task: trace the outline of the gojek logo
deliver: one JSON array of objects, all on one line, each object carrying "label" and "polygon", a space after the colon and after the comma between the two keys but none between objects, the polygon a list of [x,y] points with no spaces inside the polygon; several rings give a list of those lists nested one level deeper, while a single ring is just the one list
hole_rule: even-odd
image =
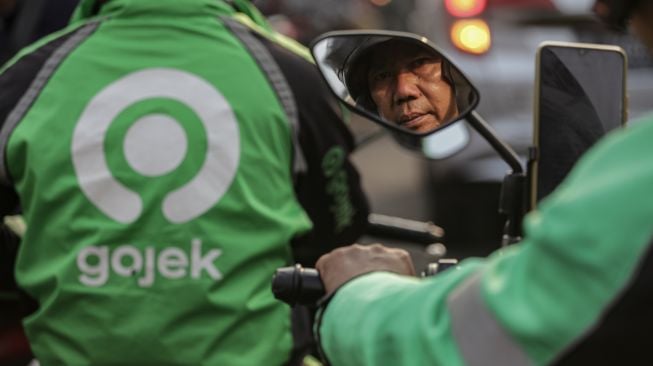
[{"label": "gojek logo", "polygon": [[[104,148],[106,136],[110,126],[119,114],[134,104],[156,98],[171,99],[188,107],[200,120],[208,141],[206,156],[198,173],[184,185],[166,194],[161,203],[164,217],[171,223],[183,223],[198,217],[216,204],[230,186],[237,170],[240,150],[238,125],[231,107],[221,93],[205,80],[188,72],[167,68],[152,68],[131,73],[105,87],[87,105],[75,127],[72,144],[72,160],[79,184],[85,196],[102,212],[115,221],[127,224],[136,221],[143,211],[143,202],[139,194],[130,189],[114,178],[108,166]],[[156,177],[172,172],[184,161],[189,143],[183,129],[178,121],[164,114],[154,113],[140,118],[131,125],[123,142],[124,156],[133,170],[146,177]]]},{"label": "gojek logo", "polygon": [[[71,149],[73,166],[81,190],[91,203],[112,220],[125,224],[135,223],[144,213],[144,192],[137,193],[141,188],[130,188],[112,174],[110,160],[121,153],[120,146],[122,142],[122,156],[133,172],[126,173],[145,182],[158,177],[177,176],[183,161],[197,162],[195,170],[180,179],[179,183],[160,195],[148,192],[148,212],[154,212],[151,205],[160,205],[163,218],[172,224],[181,224],[197,218],[216,204],[229,188],[238,168],[240,149],[238,123],[230,105],[219,91],[202,78],[188,72],[167,68],[150,68],[128,74],[105,87],[93,97],[83,111],[74,129]],[[222,277],[214,262],[222,253],[216,248],[203,253],[200,239],[191,239],[191,248],[187,251],[175,246],[150,246],[140,249],[131,244],[112,246],[87,246],[78,253],[77,265],[81,273],[80,282],[88,286],[103,286],[109,278],[111,270],[121,277],[138,276],[138,286],[150,287],[158,275],[169,280],[187,277],[198,279],[203,272],[216,281]],[[196,131],[203,131],[206,137],[203,142],[189,139],[184,125],[191,122],[165,113],[158,103],[179,105],[191,115]],[[144,104],[157,107],[140,108],[145,111],[130,121],[123,139],[107,138],[113,124],[122,128],[122,116]],[[152,196],[161,201],[152,203]],[[199,154],[205,153],[204,160]]]},{"label": "gojek logo", "polygon": [[157,277],[156,272],[165,279],[179,279],[189,275],[193,279],[198,279],[204,271],[212,280],[220,280],[222,275],[213,262],[221,255],[221,251],[214,248],[203,255],[201,239],[192,239],[190,254],[178,247],[166,247],[158,250],[153,246],[146,246],[143,251],[131,245],[118,246],[112,250],[107,246],[89,246],[80,251],[77,257],[77,265],[81,272],[79,279],[82,284],[92,287],[101,287],[108,281],[111,269],[118,275],[122,277],[138,277],[137,282],[140,287],[151,287]]}]

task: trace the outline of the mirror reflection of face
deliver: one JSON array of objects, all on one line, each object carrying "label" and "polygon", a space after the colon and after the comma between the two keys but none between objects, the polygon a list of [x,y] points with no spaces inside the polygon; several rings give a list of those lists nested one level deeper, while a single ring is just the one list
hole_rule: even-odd
[{"label": "mirror reflection of face", "polygon": [[370,95],[376,106],[380,116],[401,126],[419,132],[427,132],[436,129],[458,114],[453,89],[447,80],[443,79],[443,60],[439,55],[412,43],[392,41],[381,44],[372,51],[371,62],[367,77]]}]

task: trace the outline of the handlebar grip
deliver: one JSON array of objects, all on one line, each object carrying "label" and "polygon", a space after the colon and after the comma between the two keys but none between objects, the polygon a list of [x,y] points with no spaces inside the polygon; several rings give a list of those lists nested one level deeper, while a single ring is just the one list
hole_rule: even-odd
[{"label": "handlebar grip", "polygon": [[319,275],[318,271],[312,268],[303,268],[299,263],[294,266],[288,267],[278,268],[273,276],[272,283],[272,291],[276,299],[284,302],[292,306],[296,304],[305,305],[314,305],[325,293],[324,286]]},{"label": "handlebar grip", "polygon": [[[297,304],[304,305],[315,305],[321,297],[325,296],[325,289],[320,276],[317,270],[312,268],[303,268],[299,263],[294,266],[278,268],[273,276],[272,283],[272,291],[275,298],[292,306]],[[453,267],[457,267],[458,261],[455,259],[442,258],[435,263],[430,263],[427,268],[422,274],[422,277],[426,277],[433,276]]]}]

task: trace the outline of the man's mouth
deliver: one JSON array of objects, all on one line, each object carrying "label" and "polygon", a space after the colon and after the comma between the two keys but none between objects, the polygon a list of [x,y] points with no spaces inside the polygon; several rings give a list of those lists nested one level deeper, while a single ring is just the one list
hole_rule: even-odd
[{"label": "man's mouth", "polygon": [[411,114],[402,115],[400,118],[399,123],[402,125],[408,124],[425,115],[425,113],[409,113]]},{"label": "man's mouth", "polygon": [[430,114],[428,113],[412,113],[405,115],[401,116],[399,123],[402,127],[411,128],[409,129],[417,130],[422,124],[426,123],[429,118]]}]

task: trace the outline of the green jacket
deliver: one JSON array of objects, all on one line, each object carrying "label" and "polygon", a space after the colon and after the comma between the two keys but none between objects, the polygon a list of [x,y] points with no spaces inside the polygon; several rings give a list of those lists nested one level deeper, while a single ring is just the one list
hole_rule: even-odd
[{"label": "green jacket", "polygon": [[[358,181],[345,156],[352,143],[329,138],[327,130],[318,142],[312,140],[319,130],[299,131],[312,108],[334,128],[341,128],[341,121],[321,98],[319,81],[309,86],[317,93],[304,93],[283,77],[289,67],[270,60],[290,61],[297,76],[313,83],[319,76],[311,64],[267,42],[275,36],[254,33],[233,18],[244,17],[224,2],[213,0],[111,0],[98,10],[94,0],[83,1],[70,26],[24,50],[4,67],[0,76],[0,177],[4,209],[15,189],[27,226],[16,260],[15,280],[38,303],[40,307],[23,321],[33,352],[43,365],[120,364],[147,365],[279,365],[289,360],[293,344],[289,307],[274,299],[269,286],[274,270],[292,262],[290,241],[313,227],[302,201],[303,194],[326,189],[309,178],[323,173],[321,163],[326,151],[336,151],[340,159],[332,171],[344,174],[344,185]],[[357,217],[366,217],[365,207],[357,211],[340,209],[339,232],[349,231]],[[326,201],[347,202],[350,191],[323,192]],[[301,183],[310,187],[300,194],[295,191]],[[300,144],[316,147],[316,151],[300,148]]]},{"label": "green jacket", "polygon": [[565,182],[525,220],[525,238],[522,243],[496,252],[486,260],[472,259],[463,261],[459,268],[422,280],[382,272],[372,273],[353,280],[340,289],[326,308],[320,332],[324,351],[333,365],[543,365],[557,362],[575,365],[604,364],[650,364],[650,328],[653,324],[651,283],[653,264],[650,252],[653,233],[653,143],[653,117],[647,121],[609,136],[583,158]]}]

